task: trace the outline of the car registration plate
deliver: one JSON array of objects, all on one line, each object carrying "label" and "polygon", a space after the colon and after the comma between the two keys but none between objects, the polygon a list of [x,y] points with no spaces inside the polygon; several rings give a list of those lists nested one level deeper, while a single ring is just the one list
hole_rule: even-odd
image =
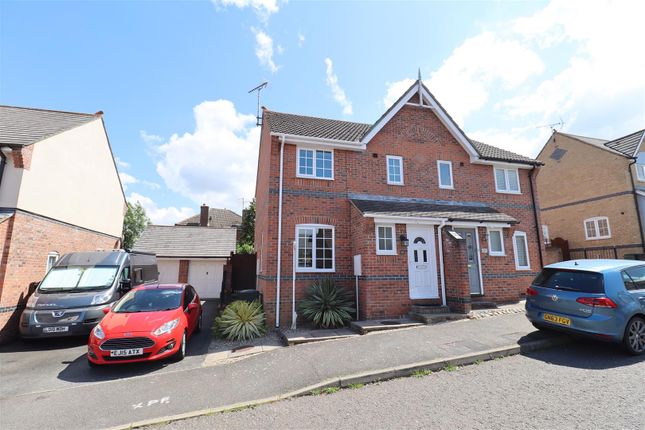
[{"label": "car registration plate", "polygon": [[55,333],[66,332],[70,331],[68,326],[53,326],[51,327],[44,327],[43,329],[43,333]]},{"label": "car registration plate", "polygon": [[128,349],[114,350],[110,351],[110,356],[113,357],[121,357],[132,356],[143,355],[143,348],[130,348],[132,349]]},{"label": "car registration plate", "polygon": [[544,320],[547,321],[562,325],[569,326],[571,325],[571,320],[568,318],[562,317],[546,313],[543,316]]}]

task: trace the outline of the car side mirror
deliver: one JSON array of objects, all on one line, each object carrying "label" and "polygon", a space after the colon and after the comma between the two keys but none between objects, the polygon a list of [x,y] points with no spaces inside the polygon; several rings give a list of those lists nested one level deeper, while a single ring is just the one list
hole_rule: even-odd
[{"label": "car side mirror", "polygon": [[111,308],[112,307],[106,307],[102,309],[102,310],[104,314],[108,314],[110,312]]},{"label": "car side mirror", "polygon": [[29,284],[28,289],[28,294],[30,295],[34,293],[38,287],[40,283],[41,282],[33,282]]},{"label": "car side mirror", "polygon": [[132,284],[130,279],[124,279],[120,281],[120,290],[123,291],[128,291],[132,288]]},{"label": "car side mirror", "polygon": [[189,303],[187,310],[190,311],[194,310],[198,308],[198,304],[193,302],[194,303]]}]

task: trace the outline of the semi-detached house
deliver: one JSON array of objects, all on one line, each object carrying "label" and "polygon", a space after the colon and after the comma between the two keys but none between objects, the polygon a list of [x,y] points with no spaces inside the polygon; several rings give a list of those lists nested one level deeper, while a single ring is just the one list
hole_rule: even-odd
[{"label": "semi-detached house", "polygon": [[360,318],[396,317],[407,314],[413,304],[448,306],[455,312],[468,312],[475,301],[502,303],[517,301],[541,266],[542,250],[535,192],[535,175],[540,163],[536,160],[469,139],[419,79],[372,125],[282,113],[264,109],[263,114],[256,192],[256,219],[255,242],[258,255],[258,288],[263,294],[265,310],[270,323],[287,326],[293,317],[292,289],[297,303],[313,280],[328,277],[354,291],[355,283],[355,255],[361,259],[358,287]]}]

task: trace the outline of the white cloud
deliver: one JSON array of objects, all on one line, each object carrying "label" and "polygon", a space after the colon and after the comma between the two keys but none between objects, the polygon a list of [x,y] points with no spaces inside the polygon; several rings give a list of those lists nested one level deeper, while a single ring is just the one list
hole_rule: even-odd
[{"label": "white cloud", "polygon": [[537,128],[533,126],[527,126],[525,127],[515,127],[503,130],[491,128],[492,129],[478,130],[468,133],[470,138],[518,153],[530,157],[535,157],[539,152],[551,134],[551,130],[547,127]]},{"label": "white cloud", "polygon": [[153,134],[149,134],[144,130],[140,130],[139,135],[140,133],[140,138],[146,143],[150,143],[161,142],[164,140],[161,136]]},{"label": "white cloud", "polygon": [[147,187],[153,190],[159,190],[161,187],[161,185],[155,182],[145,180],[141,180],[141,183]]},{"label": "white cloud", "polygon": [[118,168],[126,169],[130,167],[130,163],[126,162],[122,160],[118,157],[115,157],[115,162]]},{"label": "white cloud", "polygon": [[274,52],[273,45],[273,39],[266,33],[260,30],[252,29],[253,33],[255,34],[256,44],[255,52],[260,64],[273,73],[277,72],[279,68],[275,63],[273,57]]},{"label": "white cloud", "polygon": [[172,225],[195,214],[195,211],[190,208],[184,207],[181,208],[171,207],[160,208],[151,198],[142,195],[135,192],[133,192],[128,196],[127,200],[132,203],[140,202],[143,207],[146,211],[147,216],[150,218],[153,224]]},{"label": "white cloud", "polygon": [[[536,53],[518,41],[509,39],[488,30],[468,39],[455,49],[436,71],[432,73],[430,79],[423,82],[430,90],[459,125],[463,126],[468,115],[481,109],[488,102],[492,88],[514,89],[525,82],[532,76],[539,74],[544,70],[544,65]],[[388,84],[384,104],[388,107],[414,82],[411,78]]]},{"label": "white cloud", "polygon": [[233,103],[227,100],[205,101],[193,108],[196,124],[193,133],[173,134],[169,141],[156,148],[160,158],[155,168],[169,189],[189,198],[197,204],[205,203],[213,207],[224,207],[236,210],[241,204],[241,198],[249,199],[254,196],[260,129],[255,126],[255,115],[238,113]]},{"label": "white cloud", "polygon": [[336,74],[334,74],[333,67],[333,61],[329,58],[325,58],[326,72],[326,82],[327,86],[331,89],[334,100],[343,108],[343,114],[347,115],[351,115],[353,113],[352,104],[347,98],[345,93],[338,83],[338,78]]},{"label": "white cloud", "polygon": [[304,34],[300,33],[298,33],[298,47],[303,47],[305,42],[305,38]]},{"label": "white cloud", "polygon": [[249,7],[252,8],[261,20],[266,21],[271,14],[278,12],[279,8],[277,0],[211,0],[216,8],[222,7],[233,6],[242,9]]},{"label": "white cloud", "polygon": [[124,191],[127,190],[127,186],[138,182],[138,179],[131,175],[123,172],[119,172],[119,177],[121,181]]}]

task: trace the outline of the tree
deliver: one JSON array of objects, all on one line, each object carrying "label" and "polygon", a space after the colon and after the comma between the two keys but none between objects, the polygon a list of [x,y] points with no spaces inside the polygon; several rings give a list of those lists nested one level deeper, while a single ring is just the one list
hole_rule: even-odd
[{"label": "tree", "polygon": [[127,202],[127,210],[124,219],[122,236],[123,238],[122,249],[131,249],[142,233],[150,223],[150,220],[147,216],[145,210],[139,201],[134,204]]},{"label": "tree", "polygon": [[255,219],[256,215],[256,208],[255,197],[250,203],[247,209],[243,210],[242,219],[242,224],[240,230],[240,237],[237,244],[237,251],[235,252],[245,254],[254,252]]}]

